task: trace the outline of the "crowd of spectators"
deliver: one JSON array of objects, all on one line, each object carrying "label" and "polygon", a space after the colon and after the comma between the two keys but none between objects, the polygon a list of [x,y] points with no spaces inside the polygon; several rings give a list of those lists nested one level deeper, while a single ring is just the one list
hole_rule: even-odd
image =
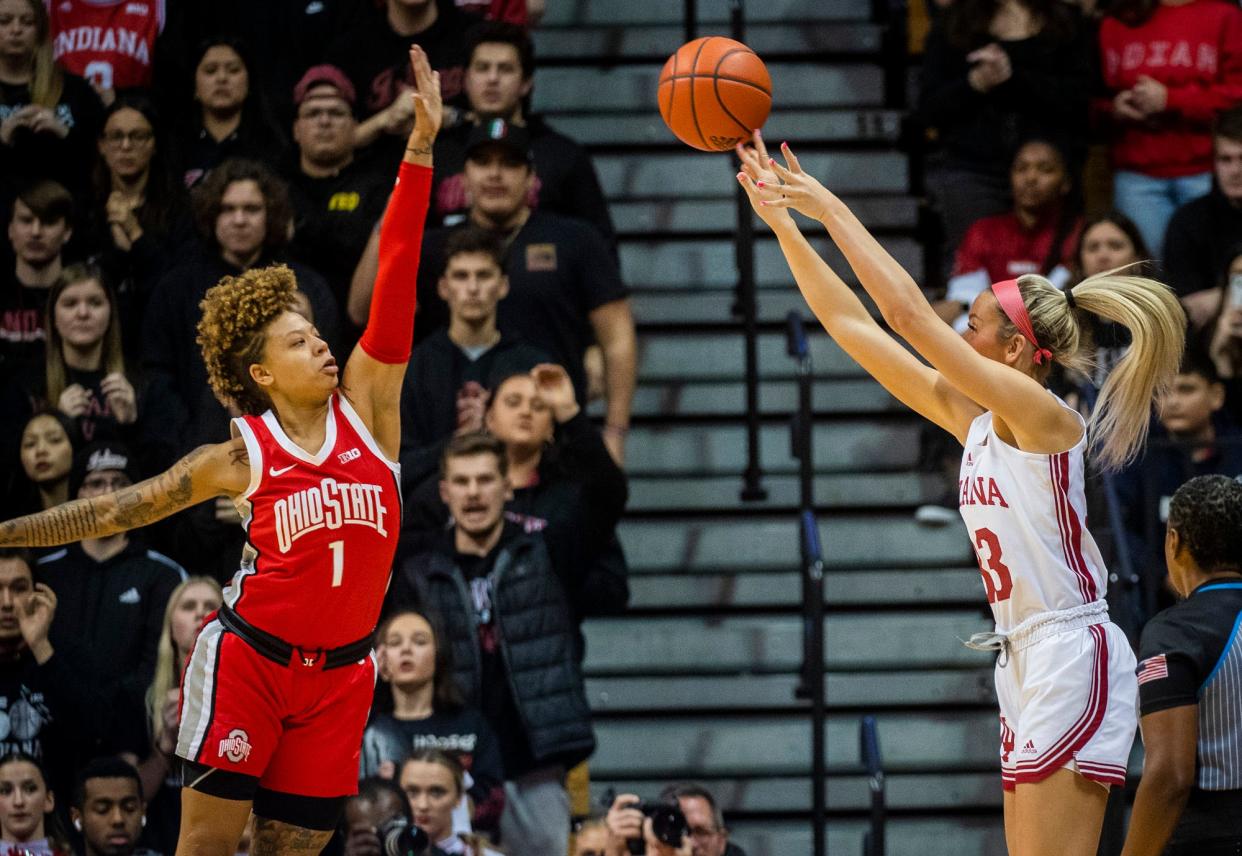
[{"label": "crowd of spectators", "polygon": [[[279,262],[295,271],[303,312],[342,358],[359,339],[378,265],[378,227],[413,118],[407,48],[420,44],[440,75],[448,122],[436,142],[431,215],[416,287],[420,307],[402,401],[403,538],[376,645],[382,679],[361,752],[362,785],[335,844],[349,854],[378,853],[376,831],[395,816],[420,825],[443,853],[567,853],[570,812],[565,774],[595,747],[581,671],[584,617],[621,611],[628,600],[625,558],[614,530],[628,493],[623,468],[636,368],[635,328],[607,205],[587,152],[530,108],[539,73],[528,32],[543,13],[543,0],[179,0],[0,0],[0,214],[8,225],[0,267],[0,518],[132,484],[199,444],[226,440],[230,414],[212,397],[194,334],[204,293],[224,276]],[[928,138],[927,191],[943,226],[940,315],[950,324],[989,282],[1037,271],[1062,284],[1136,262],[1168,279],[1184,302],[1192,336],[1182,371],[1158,411],[1149,452],[1115,479],[1129,549],[1155,589],[1164,586],[1160,545],[1170,496],[1191,475],[1242,473],[1242,14],[1232,0],[936,0],[915,116]],[[35,853],[171,851],[178,827],[177,689],[198,625],[219,604],[246,537],[237,508],[219,500],[140,531],[42,552],[0,551],[0,841]],[[707,856],[736,853],[711,793],[688,786],[666,793],[687,819],[686,852]],[[625,794],[579,836],[577,853],[616,854],[651,827]],[[1058,380],[1060,391],[1084,408],[1127,343],[1115,329],[1099,327],[1095,376]],[[602,389],[602,431],[582,411],[594,388]],[[651,838],[648,852],[679,852]]]},{"label": "crowd of spectators", "polygon": [[[530,109],[537,64],[528,30],[544,12],[542,0],[274,0],[258,4],[218,0],[0,0],[0,211],[8,227],[0,256],[0,481],[0,517],[6,518],[132,485],[198,445],[228,439],[230,413],[212,396],[196,338],[201,299],[222,277],[278,262],[294,270],[302,312],[343,361],[360,337],[378,262],[378,231],[412,122],[408,49],[420,44],[439,73],[449,121],[435,148],[435,190],[417,290],[419,344],[410,361],[402,406],[402,488],[407,504],[396,573],[375,643],[381,678],[361,753],[362,792],[350,804],[334,849],[378,854],[377,828],[395,816],[420,826],[441,852],[568,853],[571,823],[566,776],[596,745],[581,674],[583,618],[626,607],[626,563],[614,530],[628,495],[622,465],[636,370],[634,326],[604,196],[587,152]],[[183,668],[205,616],[219,607],[246,538],[238,508],[222,499],[141,530],[37,552],[0,551],[0,850],[34,854],[172,852],[179,828],[178,700]],[[584,415],[591,388],[605,392],[603,430]]]},{"label": "crowd of spectators", "polygon": [[[1181,483],[1198,474],[1242,475],[1242,387],[1242,10],[1233,0],[928,0],[934,20],[926,43],[919,100],[914,114],[928,141],[926,189],[943,227],[940,232],[945,288],[937,310],[947,322],[964,325],[964,308],[989,283],[1037,271],[1064,288],[1092,275],[1126,266],[1161,279],[1174,287],[1188,315],[1188,348],[1181,375],[1153,413],[1152,439],[1144,455],[1114,478],[1124,528],[1119,538],[1142,582],[1142,606],[1131,631],[1173,597],[1166,581],[1162,546],[1169,499]],[[1098,363],[1091,377],[1058,377],[1055,388],[1068,401],[1087,410],[1092,396],[1083,386],[1100,387],[1128,343],[1124,331],[1102,322],[1093,330]],[[956,460],[938,436],[928,436],[923,450],[927,468],[956,472]],[[956,518],[954,502],[920,508],[918,520],[936,525]]]}]

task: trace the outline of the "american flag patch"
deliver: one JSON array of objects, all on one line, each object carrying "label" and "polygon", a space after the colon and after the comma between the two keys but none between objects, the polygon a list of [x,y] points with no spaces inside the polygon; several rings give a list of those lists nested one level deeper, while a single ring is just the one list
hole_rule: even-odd
[{"label": "american flag patch", "polygon": [[1150,681],[1166,678],[1168,674],[1166,655],[1161,654],[1146,659],[1141,662],[1137,672],[1137,680],[1140,685]]}]

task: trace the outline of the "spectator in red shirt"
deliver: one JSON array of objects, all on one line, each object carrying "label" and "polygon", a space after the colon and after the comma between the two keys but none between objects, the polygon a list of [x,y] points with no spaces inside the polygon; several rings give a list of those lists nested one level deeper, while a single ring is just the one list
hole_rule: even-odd
[{"label": "spectator in red shirt", "polygon": [[1010,182],[1014,205],[1012,212],[978,220],[968,230],[957,252],[946,299],[940,305],[941,316],[964,328],[966,311],[975,297],[993,283],[1032,273],[1044,274],[1057,286],[1069,282],[1081,219],[1067,201],[1074,186],[1064,156],[1056,145],[1043,140],[1031,140],[1022,145],[1012,161]]},{"label": "spectator in red shirt", "polygon": [[165,0],[57,0],[48,4],[54,58],[63,68],[88,80],[106,104],[112,104],[116,90],[150,87],[152,82],[152,61],[156,39],[162,33],[165,22]]},{"label": "spectator in red shirt", "polygon": [[1151,0],[1119,0],[1101,22],[1099,34],[1101,70],[1108,97],[1097,101],[1097,111],[1111,120],[1111,152],[1115,173],[1114,201],[1117,208],[1134,219],[1149,247],[1163,248],[1166,227],[1176,207],[1209,192],[1211,188],[1212,150],[1212,123],[1218,112],[1242,102],[1242,9],[1225,0],[1162,0],[1153,6]]}]

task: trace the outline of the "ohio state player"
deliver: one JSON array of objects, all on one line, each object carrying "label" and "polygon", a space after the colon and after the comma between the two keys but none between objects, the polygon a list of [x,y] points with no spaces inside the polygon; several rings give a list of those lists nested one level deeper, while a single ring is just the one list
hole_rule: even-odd
[{"label": "ohio state player", "polygon": [[[769,158],[756,131],[754,148],[738,147],[744,170],[738,177],[759,216],[772,227],[807,303],[836,342],[898,399],[954,435],[964,446],[959,499],[996,621],[996,633],[976,634],[975,645],[1000,651],[995,675],[1001,708],[1001,747],[1006,836],[1010,854],[1094,856],[1110,784],[1121,784],[1136,726],[1135,660],[1123,633],[1108,621],[1103,563],[1085,524],[1083,463],[1089,449],[1106,468],[1133,458],[1144,441],[1153,396],[1173,380],[1184,344],[1185,317],[1170,288],[1148,279],[1104,272],[1063,293],[1038,274],[994,284],[973,302],[967,331],[960,337],[938,318],[918,287],[836,196],[802,171],[788,146],[782,148],[788,170]],[[1090,425],[1043,386],[1054,360],[1074,368],[1084,368],[1093,349],[1080,325],[1083,312],[1126,325],[1133,343],[1103,387]],[[932,365],[927,366],[889,336],[802,236],[788,208],[821,221],[879,307],[888,325]]]},{"label": "ohio state player", "polygon": [[370,645],[401,523],[396,460],[400,446],[399,395],[412,341],[416,271],[431,181],[431,150],[442,116],[439,80],[420,47],[409,51],[417,88],[414,99],[416,120],[381,232],[381,260],[367,328],[338,382],[337,364],[311,324],[294,310],[296,293],[292,273],[284,268],[257,269],[226,279],[207,293],[198,339],[216,395],[246,414],[233,422],[237,436],[230,442],[198,448],[162,475],[124,490],[0,524],[0,544],[42,546],[101,537],[151,522],[220,494],[236,499],[248,527],[249,545],[221,610],[208,620],[195,645],[185,672],[178,750],[185,766],[179,853],[232,855],[253,806],[256,851],[318,853],[329,839],[344,799],[356,791],[359,749],[375,681]]}]

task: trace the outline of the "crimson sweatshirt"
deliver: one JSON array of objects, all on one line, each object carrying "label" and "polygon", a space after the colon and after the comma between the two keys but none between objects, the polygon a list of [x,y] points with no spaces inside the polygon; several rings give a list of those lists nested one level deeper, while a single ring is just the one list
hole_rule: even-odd
[{"label": "crimson sweatshirt", "polygon": [[1242,103],[1242,12],[1235,4],[1219,0],[1195,0],[1183,6],[1158,6],[1149,21],[1132,28],[1109,16],[1100,25],[1101,70],[1109,95],[1095,104],[1102,113],[1112,116],[1112,96],[1135,85],[1140,76],[1149,76],[1168,87],[1167,110],[1142,123],[1118,120],[1114,124],[1112,151],[1114,167],[1160,178],[1180,177],[1209,171],[1212,166],[1211,122],[1221,110]]}]

